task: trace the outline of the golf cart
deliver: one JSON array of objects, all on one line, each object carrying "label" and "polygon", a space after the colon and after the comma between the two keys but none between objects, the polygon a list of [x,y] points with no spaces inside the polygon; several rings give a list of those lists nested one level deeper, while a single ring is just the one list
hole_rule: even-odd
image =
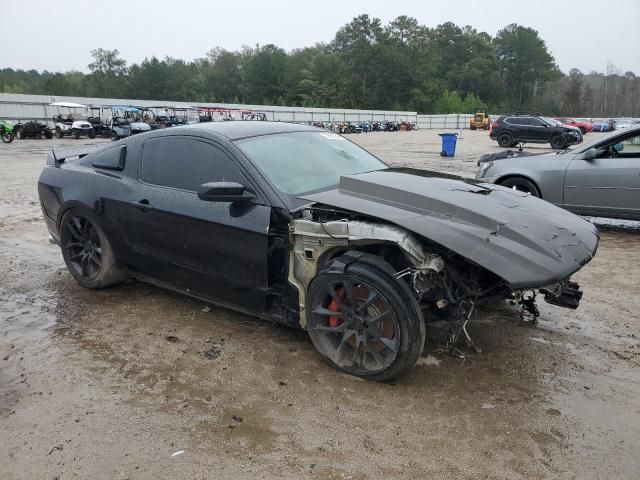
[{"label": "golf cart", "polygon": [[14,132],[12,124],[4,120],[0,120],[0,137],[3,143],[11,143],[14,138]]},{"label": "golf cart", "polygon": [[147,109],[155,115],[155,119],[153,128],[158,129],[171,127],[177,125],[177,120],[175,112],[173,107],[161,106],[151,107]]},{"label": "golf cart", "polygon": [[14,134],[17,139],[33,138],[37,139],[44,138],[50,139],[53,137],[53,133],[49,126],[44,123],[34,120],[24,122],[20,122],[14,125]]},{"label": "golf cart", "polygon": [[92,125],[86,120],[86,109],[85,105],[68,102],[56,102],[49,105],[55,107],[58,113],[52,118],[55,126],[55,134],[57,138],[62,138],[65,136],[72,136],[77,139],[84,135],[93,139],[96,135]]},{"label": "golf cart", "polygon": [[208,107],[199,107],[198,110],[199,119],[201,123],[206,122],[211,122],[222,121],[226,120],[226,113],[228,110],[224,109]]},{"label": "golf cart", "polygon": [[187,125],[191,124],[200,123],[199,113],[197,109],[192,107],[175,107],[174,112],[176,121],[176,125]]},{"label": "golf cart", "polygon": [[91,124],[96,135],[105,138],[109,138],[111,135],[111,129],[108,122],[107,117],[105,114],[105,110],[109,111],[109,107],[95,106],[88,106],[88,122]]},{"label": "golf cart", "polygon": [[113,141],[133,135],[151,130],[151,126],[143,121],[143,114],[142,110],[136,107],[128,106],[112,106],[112,115],[110,123],[111,137]]},{"label": "golf cart", "polygon": [[265,113],[261,112],[242,111],[242,119],[244,120],[255,121],[266,121],[267,117]]}]

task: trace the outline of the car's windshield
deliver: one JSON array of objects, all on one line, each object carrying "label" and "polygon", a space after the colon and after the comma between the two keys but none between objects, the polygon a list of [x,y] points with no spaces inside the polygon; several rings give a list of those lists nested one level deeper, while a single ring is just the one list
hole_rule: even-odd
[{"label": "car's windshield", "polygon": [[388,168],[386,164],[363,149],[339,135],[329,132],[294,132],[254,137],[237,141],[236,145],[273,184],[278,190],[293,196],[337,185],[341,176],[380,170]]},{"label": "car's windshield", "polygon": [[561,122],[557,120],[547,117],[539,117],[542,121],[546,123],[550,126],[563,126],[565,125]]},{"label": "car's windshield", "polygon": [[621,135],[626,132],[615,131],[615,130],[604,135],[596,137],[595,139],[589,142],[583,144],[578,148],[576,148],[571,152],[576,153],[582,153],[602,143],[606,143],[607,142],[614,137]]}]

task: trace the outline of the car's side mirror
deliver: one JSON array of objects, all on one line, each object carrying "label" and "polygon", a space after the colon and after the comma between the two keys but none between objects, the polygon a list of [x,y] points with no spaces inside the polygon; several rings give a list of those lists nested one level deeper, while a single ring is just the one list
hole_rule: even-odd
[{"label": "car's side mirror", "polygon": [[588,161],[595,159],[597,157],[598,153],[595,148],[591,148],[581,154],[580,159]]},{"label": "car's side mirror", "polygon": [[217,202],[248,203],[254,198],[254,195],[247,191],[243,185],[236,182],[208,182],[198,187],[197,192],[198,198],[205,201]]}]

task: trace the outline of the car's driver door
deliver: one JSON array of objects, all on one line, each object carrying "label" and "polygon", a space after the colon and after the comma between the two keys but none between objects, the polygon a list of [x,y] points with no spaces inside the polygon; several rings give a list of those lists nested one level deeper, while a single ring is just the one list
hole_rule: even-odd
[{"label": "car's driver door", "polygon": [[617,137],[599,146],[595,151],[595,158],[588,158],[582,159],[580,155],[570,163],[566,172],[564,190],[564,207],[579,214],[640,219],[640,133],[636,132]]},{"label": "car's driver door", "polygon": [[179,289],[258,312],[262,311],[268,284],[267,250],[270,207],[257,196],[252,203],[241,204],[200,200],[195,191],[199,185],[209,182],[233,181],[243,184],[250,192],[257,193],[235,160],[225,150],[209,141],[198,137],[172,135],[147,139],[143,144],[139,175],[139,193],[127,204],[123,227],[128,247],[136,253],[129,260],[134,270]]}]

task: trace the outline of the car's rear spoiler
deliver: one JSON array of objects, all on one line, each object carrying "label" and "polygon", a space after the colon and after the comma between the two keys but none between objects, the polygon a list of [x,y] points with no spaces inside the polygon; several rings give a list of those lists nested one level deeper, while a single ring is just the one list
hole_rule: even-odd
[{"label": "car's rear spoiler", "polygon": [[47,165],[58,167],[67,160],[73,158],[82,158],[90,153],[94,151],[99,147],[95,146],[82,146],[84,147],[68,148],[56,149],[52,149],[49,153],[47,159]]}]

